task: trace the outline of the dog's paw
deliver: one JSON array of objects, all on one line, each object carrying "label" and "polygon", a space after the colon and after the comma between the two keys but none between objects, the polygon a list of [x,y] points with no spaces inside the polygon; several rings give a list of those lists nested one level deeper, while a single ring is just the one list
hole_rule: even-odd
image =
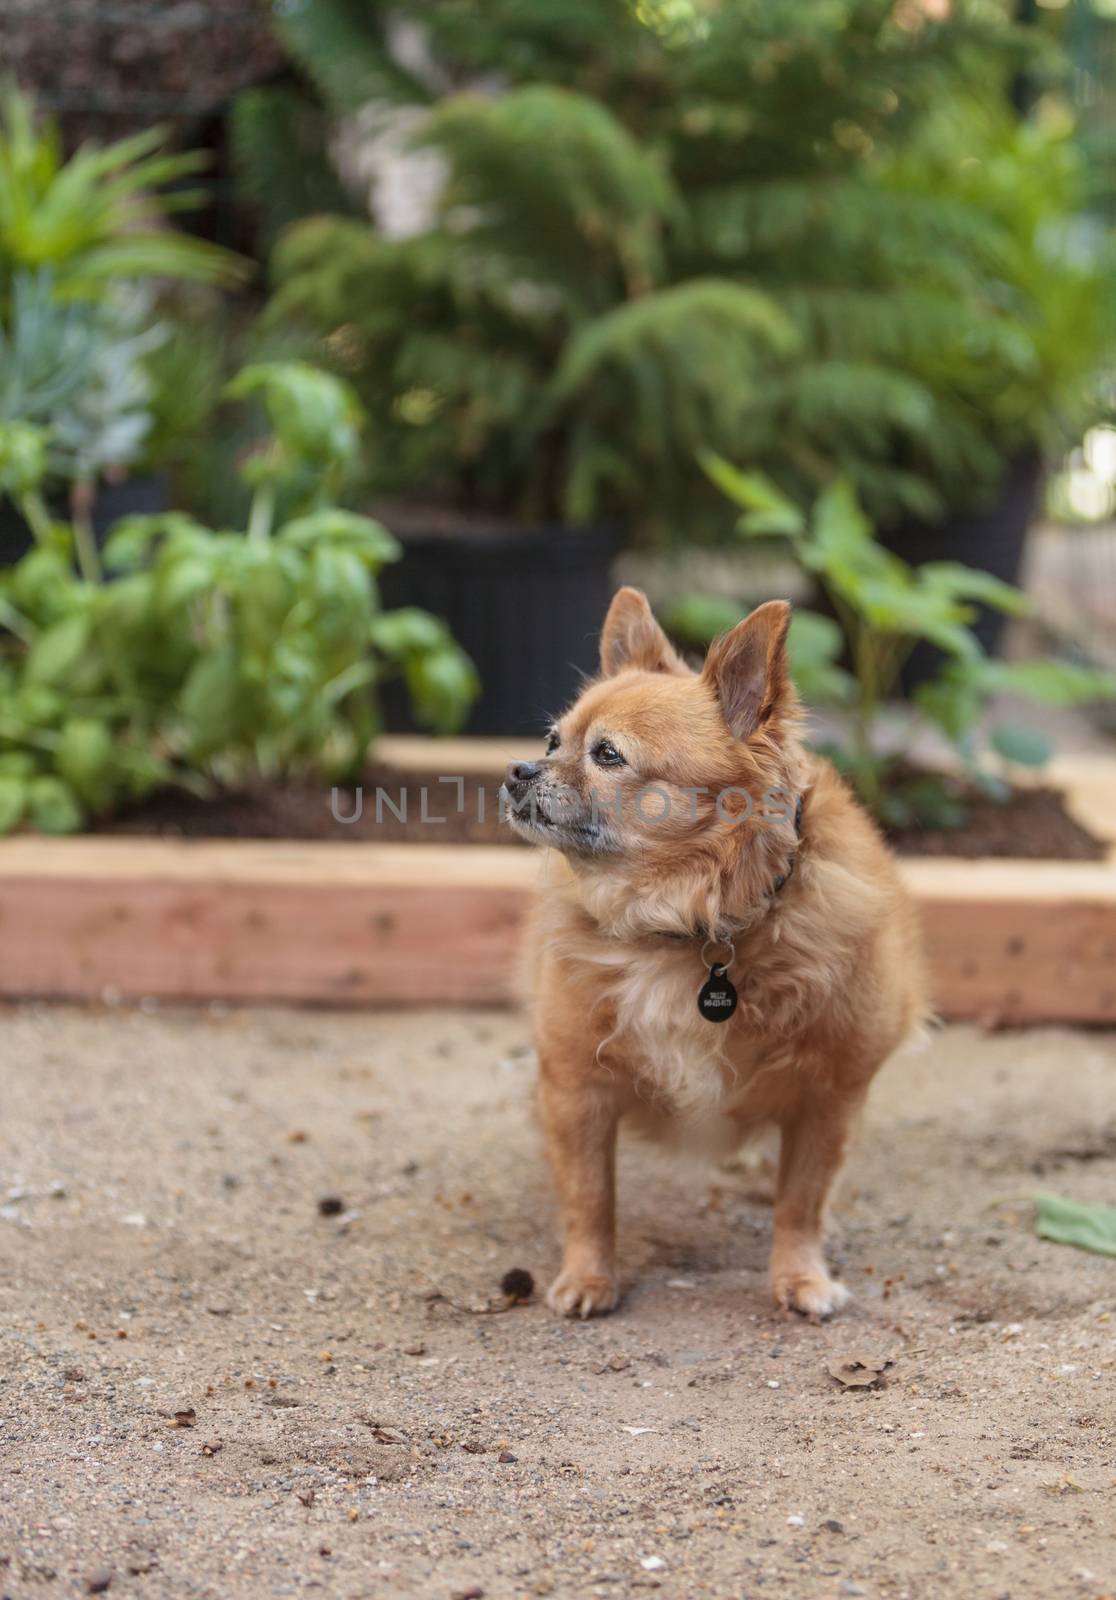
[{"label": "dog's paw", "polygon": [[773,1282],[773,1294],[776,1304],[782,1309],[795,1311],[806,1316],[824,1319],[834,1314],[847,1304],[850,1298],[850,1290],[823,1271],[777,1275]]},{"label": "dog's paw", "polygon": [[548,1305],[560,1315],[585,1318],[610,1312],[616,1305],[619,1297],[618,1286],[614,1277],[606,1273],[595,1273],[573,1269],[564,1269],[550,1286],[546,1296]]}]

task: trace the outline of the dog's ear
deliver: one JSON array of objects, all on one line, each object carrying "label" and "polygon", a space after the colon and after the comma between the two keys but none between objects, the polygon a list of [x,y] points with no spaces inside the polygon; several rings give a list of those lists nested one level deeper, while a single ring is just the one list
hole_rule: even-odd
[{"label": "dog's ear", "polygon": [[745,740],[793,700],[794,692],[790,682],[786,644],[792,609],[786,601],[769,601],[711,644],[702,674],[716,692],[727,725],[736,739]]},{"label": "dog's ear", "polygon": [[637,588],[625,586],[618,590],[611,603],[603,625],[600,644],[600,662],[603,675],[611,676],[626,668],[677,673],[686,673],[688,669],[671,645],[666,635],[654,618],[645,595]]}]

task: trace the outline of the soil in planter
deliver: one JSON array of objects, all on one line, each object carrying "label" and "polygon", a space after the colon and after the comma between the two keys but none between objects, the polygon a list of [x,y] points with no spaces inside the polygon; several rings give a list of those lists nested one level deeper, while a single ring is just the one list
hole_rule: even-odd
[{"label": "soil in planter", "polygon": [[[380,766],[368,769],[363,785],[363,809],[358,821],[340,822],[334,817],[329,786],[307,783],[261,786],[239,792],[225,792],[206,802],[186,793],[167,790],[99,825],[100,833],[189,838],[243,838],[451,844],[468,843],[526,846],[498,816],[498,777],[463,775],[463,808],[458,811],[456,786],[434,782],[429,775]],[[902,855],[1094,861],[1106,858],[1106,846],[1067,813],[1060,793],[1046,787],[1017,791],[1003,804],[978,796],[971,798],[966,826],[949,830],[894,830],[889,838]],[[340,790],[336,808],[341,817],[355,815],[353,790]],[[403,794],[407,797],[405,821],[382,799],[377,816],[377,788],[401,811]],[[424,822],[421,795],[427,795]]]},{"label": "soil in planter", "polygon": [[979,795],[967,798],[968,816],[963,827],[955,829],[895,829],[888,832],[889,841],[901,855],[930,857],[1005,858],[1034,860],[1097,861],[1106,859],[1107,847],[1066,811],[1062,795],[1052,788],[1018,789],[1003,803]]},{"label": "soil in planter", "polygon": [[109,819],[103,819],[96,829],[100,833],[193,838],[240,838],[397,843],[526,845],[499,817],[499,777],[462,774],[462,805],[459,811],[457,785],[440,783],[428,772],[412,772],[375,765],[366,771],[361,788],[361,811],[357,818],[356,791],[340,787],[333,806],[331,787],[326,783],[294,782],[254,786],[246,790],[221,792],[208,801],[177,790],[165,790]]}]

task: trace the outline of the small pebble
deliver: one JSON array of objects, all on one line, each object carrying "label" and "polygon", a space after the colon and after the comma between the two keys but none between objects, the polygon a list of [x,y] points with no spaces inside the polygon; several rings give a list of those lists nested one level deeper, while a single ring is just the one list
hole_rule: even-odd
[{"label": "small pebble", "polygon": [[343,1199],[335,1195],[328,1195],[318,1199],[318,1212],[323,1217],[332,1217],[341,1215],[346,1208]]},{"label": "small pebble", "polygon": [[106,1592],[111,1585],[113,1574],[110,1569],[100,1569],[86,1579],[86,1591],[90,1594],[101,1594]]}]

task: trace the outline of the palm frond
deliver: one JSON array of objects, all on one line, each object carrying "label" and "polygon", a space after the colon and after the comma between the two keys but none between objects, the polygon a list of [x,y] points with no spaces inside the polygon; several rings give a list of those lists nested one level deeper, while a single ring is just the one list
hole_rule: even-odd
[{"label": "palm frond", "polygon": [[153,275],[204,282],[233,282],[244,276],[247,264],[226,249],[173,232],[165,225],[169,207],[160,187],[198,171],[208,159],[199,153],[163,154],[164,132],[155,128],[101,147],[86,145],[64,162],[56,129],[49,121],[37,129],[29,99],[10,87],[0,99],[0,284],[5,270],[51,268],[61,293],[96,296],[109,277]]}]

